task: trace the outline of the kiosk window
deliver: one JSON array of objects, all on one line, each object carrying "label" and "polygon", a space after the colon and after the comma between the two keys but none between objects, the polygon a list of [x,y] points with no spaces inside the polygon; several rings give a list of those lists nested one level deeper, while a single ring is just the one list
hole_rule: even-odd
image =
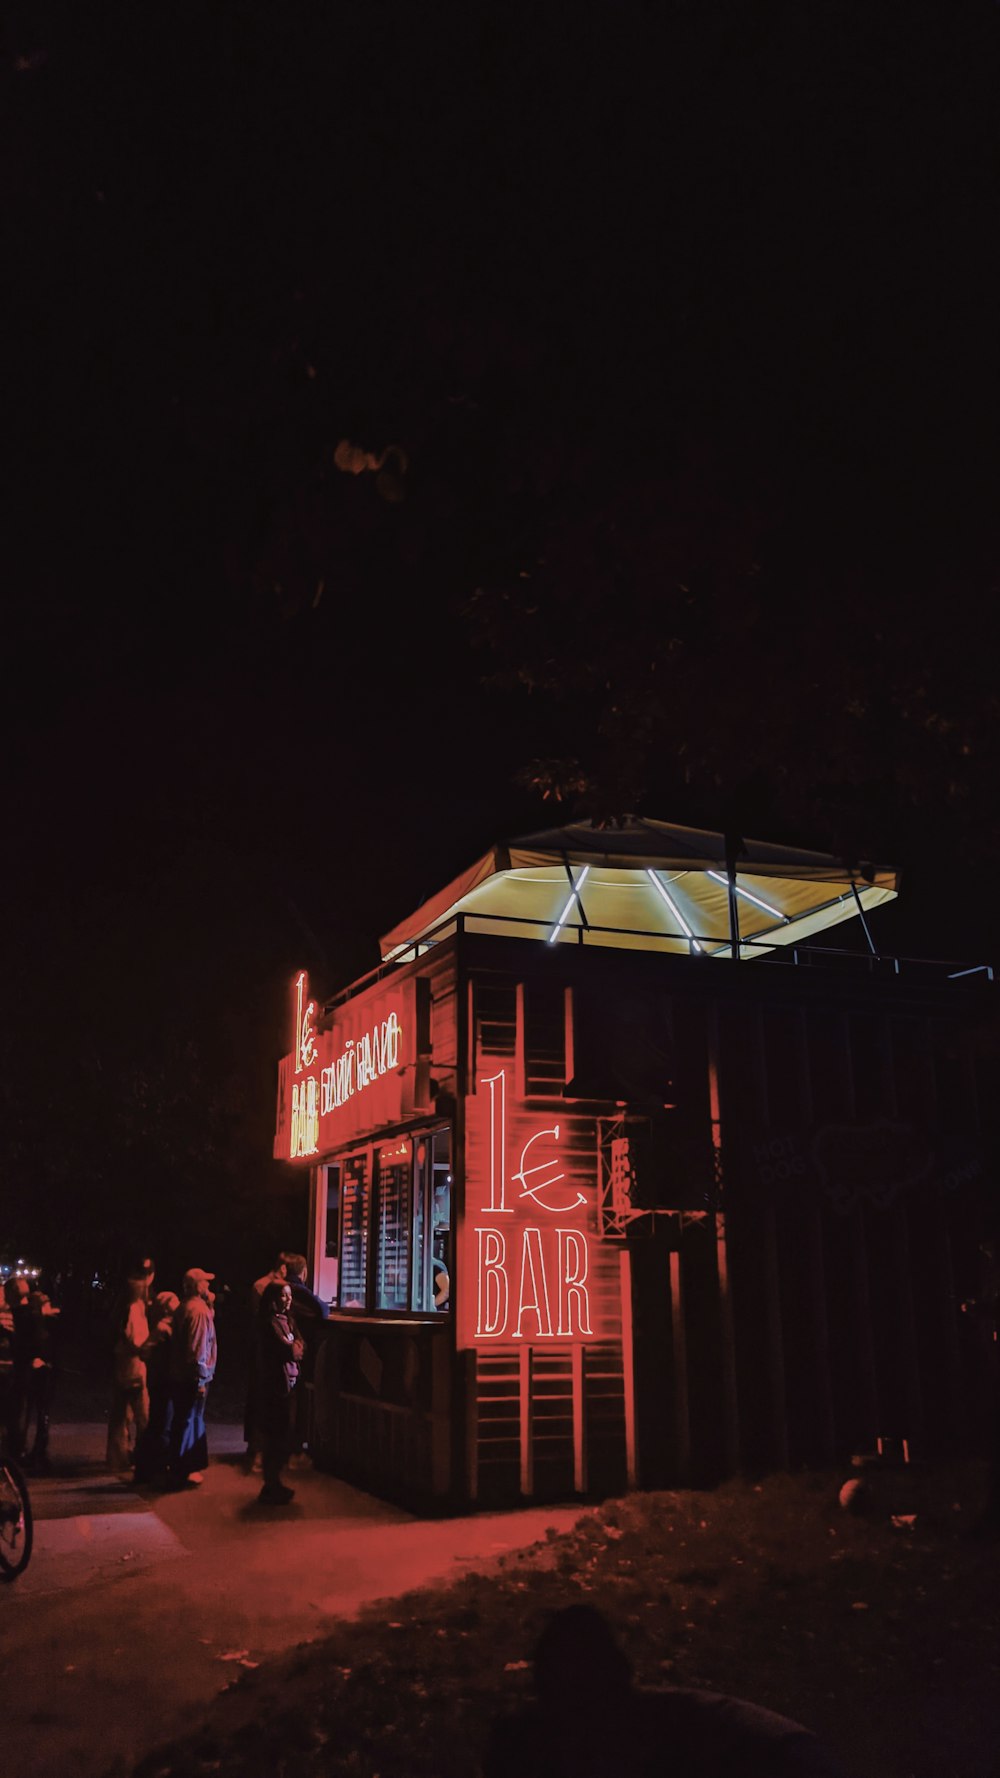
[{"label": "kiosk window", "polygon": [[409,1278],[413,1145],[407,1138],[379,1150],[378,1159],[378,1216],[376,1272],[376,1307],[381,1310],[407,1310],[409,1306]]},{"label": "kiosk window", "polygon": [[415,1311],[444,1313],[450,1309],[451,1266],[451,1131],[445,1128],[419,1138],[415,1141],[412,1295],[412,1307]]},{"label": "kiosk window", "polygon": [[363,1153],[347,1157],[342,1164],[341,1196],[342,1208],[342,1230],[339,1278],[339,1307],[367,1309],[368,1185],[367,1156]]},{"label": "kiosk window", "polygon": [[324,1254],[327,1259],[337,1258],[339,1253],[340,1163],[334,1163],[325,1168],[326,1180],[326,1208],[324,1234]]}]

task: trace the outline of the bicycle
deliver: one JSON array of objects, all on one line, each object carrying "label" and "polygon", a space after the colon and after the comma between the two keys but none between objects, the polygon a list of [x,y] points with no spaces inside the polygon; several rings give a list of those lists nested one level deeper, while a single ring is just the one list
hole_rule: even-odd
[{"label": "bicycle", "polygon": [[24,1570],[30,1559],[33,1541],[33,1517],[26,1480],[18,1464],[4,1453],[0,1453],[0,1576],[5,1581],[15,1580]]}]

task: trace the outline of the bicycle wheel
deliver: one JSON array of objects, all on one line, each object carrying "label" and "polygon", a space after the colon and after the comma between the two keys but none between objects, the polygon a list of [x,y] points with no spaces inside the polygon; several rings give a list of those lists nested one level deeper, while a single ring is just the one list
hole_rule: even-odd
[{"label": "bicycle wheel", "polygon": [[17,1465],[5,1458],[0,1463],[0,1573],[4,1580],[12,1580],[22,1573],[30,1558],[33,1539],[33,1522],[30,1501],[25,1480]]}]

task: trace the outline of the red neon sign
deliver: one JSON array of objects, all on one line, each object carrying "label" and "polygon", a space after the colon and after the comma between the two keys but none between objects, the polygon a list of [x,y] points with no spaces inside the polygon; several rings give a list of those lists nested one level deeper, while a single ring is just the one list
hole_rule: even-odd
[{"label": "red neon sign", "polygon": [[277,1120],[274,1153],[278,1159],[305,1160],[333,1149],[356,1136],[402,1120],[412,1110],[415,1090],[416,1028],[413,984],[407,981],[388,991],[363,994],[339,1007],[326,1030],[316,1030],[317,1005],[309,996],[308,975],[302,970],[293,983],[293,1040],[291,1053],[280,1064]]},{"label": "red neon sign", "polygon": [[605,1337],[592,1277],[596,1234],[596,1169],[593,1143],[582,1144],[566,1120],[542,1124],[522,1105],[512,1102],[510,1073],[501,1063],[477,1080],[478,1093],[467,1101],[467,1177],[458,1330],[461,1345],[569,1343]]},{"label": "red neon sign", "polygon": [[[317,1153],[319,1129],[317,1079],[315,1073],[307,1073],[303,1079],[296,1078],[292,1086],[289,1158],[304,1158]],[[301,970],[296,980],[295,993],[294,1073],[296,1077],[314,1068],[318,1060],[318,1051],[314,1032],[315,1002],[309,998],[307,973]]]}]

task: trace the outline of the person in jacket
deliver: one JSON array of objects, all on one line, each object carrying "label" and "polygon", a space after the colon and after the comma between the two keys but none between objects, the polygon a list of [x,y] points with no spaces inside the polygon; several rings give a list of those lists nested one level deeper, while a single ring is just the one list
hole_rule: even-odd
[{"label": "person in jacket", "polygon": [[6,1381],[5,1426],[8,1451],[15,1462],[23,1459],[28,1427],[28,1381],[32,1349],[31,1312],[29,1302],[30,1287],[28,1279],[22,1274],[13,1274],[5,1280],[3,1288],[5,1313],[3,1318],[4,1368]]},{"label": "person in jacket", "polygon": [[249,1473],[253,1474],[262,1472],[261,1436],[257,1426],[254,1394],[256,1378],[256,1346],[259,1315],[264,1292],[270,1284],[282,1282],[286,1276],[286,1256],[283,1251],[278,1254],[269,1270],[254,1281],[249,1294],[249,1356],[247,1390],[244,1423],[244,1435],[246,1443],[245,1457]]},{"label": "person in jacket", "polygon": [[149,1309],[149,1340],[146,1352],[146,1364],[148,1399],[148,1422],[145,1430],[136,1442],[134,1479],[138,1483],[153,1483],[165,1476],[168,1464],[171,1403],[170,1353],[174,1319],[180,1308],[180,1299],[172,1291],[157,1292]]},{"label": "person in jacket", "polygon": [[208,1458],[205,1413],[209,1390],[216,1371],[217,1347],[211,1283],[215,1274],[193,1267],[183,1274],[181,1306],[176,1314],[170,1341],[169,1360],[171,1425],[169,1430],[168,1473],[174,1487],[202,1484]]},{"label": "person in jacket", "polygon": [[33,1423],[33,1437],[31,1449],[26,1454],[25,1463],[35,1474],[43,1476],[51,1473],[49,1454],[50,1414],[55,1383],[57,1354],[56,1350],[60,1311],[40,1281],[36,1280],[29,1293],[28,1302],[30,1314],[30,1347],[27,1374],[27,1403],[29,1427]]},{"label": "person in jacket", "polygon": [[145,1358],[149,1337],[147,1312],[154,1274],[153,1261],[144,1258],[130,1273],[113,1315],[112,1391],[107,1440],[107,1466],[112,1473],[125,1474],[132,1468],[134,1444],[144,1432],[148,1421],[148,1400]]},{"label": "person in jacket", "polygon": [[281,1470],[289,1449],[293,1395],[297,1386],[304,1347],[292,1310],[292,1292],[288,1281],[276,1281],[267,1285],[263,1293],[258,1318],[254,1360],[255,1376],[254,1384],[255,1424],[261,1441],[264,1482],[258,1497],[262,1503],[280,1505],[290,1503],[295,1491],[282,1483]]},{"label": "person in jacket", "polygon": [[299,1379],[292,1401],[289,1451],[293,1466],[307,1462],[306,1452],[311,1438],[312,1401],[316,1359],[323,1336],[322,1327],[329,1315],[328,1306],[307,1284],[308,1269],[306,1259],[302,1254],[288,1253],[284,1255],[286,1275],[292,1294],[292,1312],[304,1346]]}]

